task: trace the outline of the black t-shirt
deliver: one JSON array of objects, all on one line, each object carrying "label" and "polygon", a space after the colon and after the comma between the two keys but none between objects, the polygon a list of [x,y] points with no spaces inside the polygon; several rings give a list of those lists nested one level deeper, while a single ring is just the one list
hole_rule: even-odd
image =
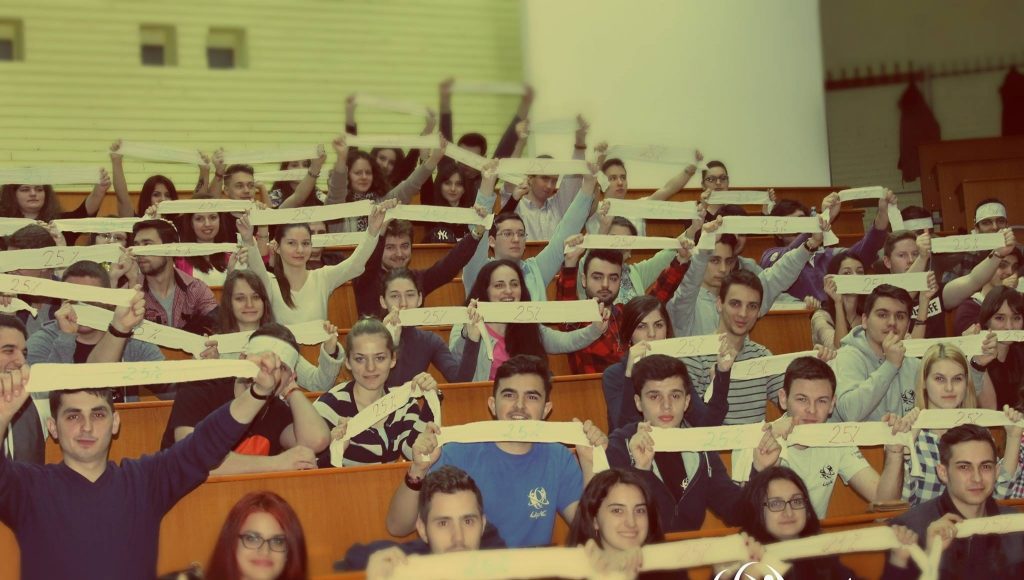
[{"label": "black t-shirt", "polygon": [[[193,427],[219,407],[234,399],[234,378],[206,381],[200,381],[179,385],[170,416],[160,447],[164,450],[175,443],[174,432],[177,427]],[[235,452],[253,455],[278,455],[283,449],[280,441],[282,432],[293,422],[290,407],[277,397],[271,397],[234,448]]]}]

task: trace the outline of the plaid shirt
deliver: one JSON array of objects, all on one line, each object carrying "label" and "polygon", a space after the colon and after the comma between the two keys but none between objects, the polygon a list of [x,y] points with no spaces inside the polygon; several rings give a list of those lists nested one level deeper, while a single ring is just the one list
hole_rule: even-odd
[{"label": "plaid shirt", "polygon": [[[623,341],[620,335],[620,327],[623,304],[613,304],[607,330],[594,342],[583,349],[569,354],[570,368],[574,374],[602,373],[608,367],[621,361],[628,351],[629,347],[628,341]],[[689,262],[683,264],[674,258],[669,266],[663,270],[652,286],[649,293],[663,303],[667,302],[674,294],[689,267]],[[556,292],[557,300],[578,300],[577,285],[578,267],[563,267],[556,281]],[[585,327],[588,323],[564,323],[559,326],[561,330],[570,331]]]},{"label": "plaid shirt", "polygon": [[942,495],[946,486],[938,479],[936,466],[940,463],[938,443],[940,438],[929,430],[921,430],[916,437],[915,444],[918,465],[922,473],[919,477],[912,475],[912,458],[908,453],[904,459],[904,481],[902,495],[903,500],[914,506]]},{"label": "plaid shirt", "polygon": [[148,279],[144,279],[143,286],[145,309],[145,319],[150,321],[180,329],[186,326],[189,321],[206,315],[217,308],[218,304],[209,286],[203,282],[192,277],[178,269],[173,269],[175,289],[170,317],[148,287]]},{"label": "plaid shirt", "polygon": [[[1000,479],[1006,479],[1005,484],[1001,481],[997,483],[995,496],[998,498],[1013,499],[1024,498],[1024,469],[1020,469],[1023,464],[1021,462],[1024,457],[1024,444],[1019,449],[1017,473],[1011,474],[1005,474],[1000,469]],[[1022,442],[1024,442],[1024,436],[1022,436]]]}]

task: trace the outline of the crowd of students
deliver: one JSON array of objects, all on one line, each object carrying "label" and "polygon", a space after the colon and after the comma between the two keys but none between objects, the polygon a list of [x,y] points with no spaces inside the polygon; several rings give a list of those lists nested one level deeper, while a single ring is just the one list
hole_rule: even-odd
[{"label": "crowd of students", "polygon": [[[447,147],[488,154],[485,137],[472,132],[430,151],[351,148],[343,135],[335,139],[327,192],[315,186],[328,156],[282,162],[281,169],[308,169],[303,180],[262,186],[249,165],[225,165],[222,150],[204,157],[192,198],[247,200],[278,209],[372,200],[370,215],[345,220],[253,227],[249,213],[208,212],[159,217],[159,203],[180,197],[173,181],[157,174],[143,182],[137,207],[132,207],[120,141],[110,147],[111,166],[78,208],[65,213],[52,185],[6,184],[0,192],[0,217],[37,219],[3,239],[8,252],[76,244],[77,236],[54,228],[53,220],[95,216],[108,189],[114,187],[119,216],[139,218],[128,233],[94,234],[88,242],[125,246],[118,260],[12,270],[11,274],[95,287],[135,289],[131,304],[116,307],[105,330],[81,324],[75,302],[25,294],[0,296],[0,519],[19,539],[22,577],[144,578],[154,576],[160,518],[208,476],[407,461],[409,471],[391,499],[385,526],[396,538],[416,532],[418,540],[352,546],[336,566],[386,579],[415,554],[549,545],[559,516],[569,525],[568,546],[583,546],[595,573],[636,574],[642,565],[640,547],[664,541],[666,533],[701,529],[708,511],[744,531],[750,561],[759,561],[772,543],[819,534],[838,477],[873,504],[907,502],[911,508],[892,523],[902,545],[940,546],[942,578],[1024,570],[1024,534],[957,539],[955,522],[1014,511],[994,500],[1024,497],[1020,343],[998,341],[995,331],[1024,329],[1024,298],[1017,289],[1021,256],[1001,201],[988,199],[975,208],[973,233],[1003,233],[1003,245],[993,251],[931,255],[932,230],[890,231],[889,210],[898,200],[887,190],[862,238],[848,249],[824,247],[823,236],[843,208],[838,194],[827,195],[818,209],[772,195],[763,215],[779,218],[828,214],[820,233],[781,236],[761,257],[743,256],[746,235],[718,232],[727,216],[747,215],[743,206],[710,204],[711,194],[730,187],[726,164],[697,156],[649,199],[667,201],[697,174],[703,189],[696,219],[679,225],[678,247],[633,263],[628,250],[583,249],[584,233],[643,237],[646,221],[610,215],[609,202],[627,196],[627,165],[598,144],[588,174],[563,176],[529,175],[519,184],[499,184],[496,162],[474,170],[444,156]],[[113,464],[106,457],[121,424],[115,403],[140,400],[139,387],[28,392],[32,364],[162,361],[161,349],[131,334],[144,320],[210,337],[199,359],[244,358],[260,368],[257,377],[145,386],[174,403],[159,452]],[[436,410],[412,397],[374,425],[350,434],[351,419],[406,384],[420,396],[445,390],[428,371],[432,366],[447,383],[485,381],[494,384],[486,409],[496,421],[547,421],[553,405],[548,355],[565,353],[573,374],[601,373],[607,416],[577,418],[589,446],[511,441],[444,444]],[[231,510],[204,569],[206,578],[307,578],[306,543],[298,517],[285,500],[269,491],[245,495]],[[775,355],[750,334],[777,301],[808,304],[814,356],[798,357],[777,375],[731,378],[734,365]],[[730,471],[716,452],[659,451],[655,431],[763,423],[772,404],[784,415],[766,426],[757,448],[734,451]],[[881,473],[855,447],[814,447],[786,442],[799,426],[839,421],[881,422],[912,445],[886,444]],[[556,324],[489,322],[480,315],[482,303],[546,301],[551,283],[557,300],[596,300],[602,320]],[[461,275],[467,324],[454,324],[447,343],[432,332],[402,324],[403,314]],[[410,222],[388,218],[388,211],[418,196],[421,203],[496,213],[490,228],[433,222],[419,241]],[[914,427],[925,409],[996,409],[1010,422],[1002,455],[988,429],[969,424],[939,430]],[[883,283],[864,296],[840,294],[834,275],[899,274],[928,271],[928,289],[915,292]],[[201,257],[136,256],[129,246],[237,241],[236,251]],[[519,156],[528,137],[532,90],[527,90],[493,157]],[[846,578],[854,575],[834,554],[789,562],[786,578]],[[360,318],[341,342],[327,312],[332,293],[351,282]],[[718,334],[718,353],[678,358],[651,352],[657,340]],[[980,354],[938,342],[919,359],[906,354],[905,339],[961,335],[984,334]],[[316,366],[306,360],[290,325],[325,320]],[[425,270],[409,269],[414,244],[420,241],[452,243],[451,252]],[[312,235],[331,231],[364,232],[349,255],[312,246]],[[883,577],[916,578],[919,572],[906,547],[891,550]],[[441,134],[452,140],[451,81],[441,83]],[[250,331],[244,353],[234,352],[211,335]],[[579,118],[571,158],[586,160],[588,124]],[[60,443],[62,463],[44,465],[46,436]],[[348,100],[346,133],[356,134],[355,99]],[[595,469],[595,447],[605,451],[611,470]],[[642,578],[685,577],[685,571],[639,573]],[[535,256],[526,257],[526,240],[547,242]],[[904,207],[905,220],[928,216],[922,208]],[[711,250],[696,248],[701,236],[716,236]],[[954,320],[955,334],[946,334],[946,313]],[[435,130],[431,113],[423,134]],[[592,420],[607,420],[607,434]]]}]

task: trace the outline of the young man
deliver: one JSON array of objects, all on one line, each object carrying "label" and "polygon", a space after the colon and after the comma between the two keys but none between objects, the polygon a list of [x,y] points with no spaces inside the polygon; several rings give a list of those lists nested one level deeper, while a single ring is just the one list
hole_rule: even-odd
[{"label": "young man", "polygon": [[[869,502],[899,500],[902,488],[903,445],[885,446],[885,461],[881,476],[869,465],[857,447],[808,447],[793,445],[783,450],[770,431],[765,433],[761,448],[752,451],[754,469],[760,471],[770,466],[780,464],[794,470],[807,485],[811,504],[819,519],[825,518],[837,476]],[[782,390],[779,394],[779,405],[790,419],[786,434],[798,425],[826,423],[835,407],[836,376],[825,361],[812,357],[802,357],[791,362],[786,371]],[[913,413],[902,419],[891,413],[882,419],[895,428],[894,432],[907,432],[918,413]]]},{"label": "young man", "polygon": [[[584,485],[593,474],[592,448],[577,447],[578,462],[564,445],[553,443],[494,442],[461,444],[452,442],[438,449],[437,437],[442,431],[432,422],[414,443],[414,458],[404,484],[400,485],[392,499],[387,518],[387,528],[392,535],[401,536],[412,532],[416,521],[418,498],[425,475],[446,465],[453,465],[466,471],[480,487],[484,498],[484,512],[510,547],[542,546],[551,543],[556,510],[567,523],[573,520]],[[551,413],[551,376],[545,360],[532,356],[520,355],[511,358],[496,371],[493,394],[488,401],[489,410],[496,419],[505,421],[524,420],[543,421]],[[605,445],[608,438],[587,420],[584,429],[592,445]]]},{"label": "young man", "polygon": [[939,573],[940,579],[967,578],[989,578],[1019,576],[1024,564],[1024,533],[988,535],[957,539],[956,523],[975,518],[1020,513],[1015,507],[997,505],[993,495],[999,470],[995,441],[988,429],[972,424],[966,424],[949,429],[939,440],[940,463],[937,467],[937,475],[947,488],[941,496],[914,507],[894,520],[895,524],[904,525],[917,533],[921,546],[925,547],[936,541],[942,542],[943,550]]},{"label": "young man", "polygon": [[[411,260],[413,228],[411,222],[403,220],[391,220],[384,231],[384,235],[380,237],[375,250],[368,260],[364,272],[353,281],[359,316],[374,316],[383,318],[379,301],[383,282],[389,271],[400,268],[407,268]],[[424,298],[436,289],[453,280],[470,261],[481,242],[482,234],[478,235],[476,228],[470,228],[471,234],[464,237],[441,260],[425,270],[412,270],[418,279]]]},{"label": "young man", "polygon": [[[250,336],[248,350],[272,349],[279,354],[281,361],[281,373],[289,383],[281,390],[281,396],[269,398],[263,411],[246,432],[233,441],[233,450],[213,473],[219,475],[316,468],[316,454],[326,449],[330,442],[330,433],[326,424],[294,381],[294,372],[299,356],[299,348],[290,330],[278,323],[266,323]],[[180,385],[161,444],[164,450],[190,437],[198,423],[213,410],[234,399],[246,396],[245,385],[230,378]]]},{"label": "young man", "polygon": [[[211,413],[196,428],[193,436],[165,451],[137,459],[123,459],[119,465],[108,461],[111,438],[119,432],[120,419],[113,406],[110,389],[51,391],[50,396],[51,418],[47,421],[49,433],[60,445],[63,456],[62,464],[40,466],[11,461],[0,453],[0,520],[12,529],[20,546],[22,578],[45,580],[56,578],[151,578],[155,576],[160,522],[168,510],[184,495],[203,482],[265,405],[265,400],[285,388],[277,356],[268,351],[246,357],[261,369],[258,376],[239,397]],[[29,366],[0,375],[0,432],[5,431],[13,418],[28,401]]]},{"label": "young man", "polygon": [[[609,188],[603,192],[603,200],[616,199],[625,199],[628,192],[628,183],[626,167],[623,161],[617,158],[604,159],[607,148],[607,143],[602,143],[595,147],[595,151],[599,153],[598,160],[602,171],[609,181]],[[652,194],[641,199],[660,201],[668,200],[679,191],[683,189],[696,172],[696,165],[691,163]],[[601,221],[595,212],[586,223],[586,233],[596,234],[601,232]],[[629,221],[638,232],[633,235],[646,236],[646,220],[637,218]],[[697,161],[703,160],[698,152]]]},{"label": "young man", "polygon": [[[711,334],[720,326],[719,310],[716,306],[716,297],[726,276],[735,271],[741,271],[737,266],[737,237],[730,234],[723,234],[717,239],[713,252],[699,251],[693,256],[690,267],[667,307],[672,318],[675,336],[690,336]],[[764,293],[758,299],[760,309],[756,316],[760,317],[766,314],[779,296],[797,279],[806,263],[822,244],[822,234],[815,234],[794,250],[788,252],[773,265],[757,274],[750,274],[758,278]],[[721,218],[703,225],[703,235],[713,235],[721,225]]]},{"label": "young man", "polygon": [[[760,279],[752,273],[742,270],[737,270],[725,276],[719,287],[716,308],[719,321],[715,333],[724,334],[726,341],[734,352],[738,353],[735,358],[737,362],[763,357],[772,356],[772,352],[762,345],[751,340],[749,335],[758,320],[763,292]],[[767,377],[732,380],[729,389],[729,410],[724,421],[725,426],[759,422],[764,420],[767,400],[776,399],[783,382],[781,374]],[[713,355],[684,358],[697,396],[704,398],[713,381],[714,366],[717,358]]]},{"label": "young man", "polygon": [[[620,324],[624,306],[615,302],[620,291],[624,259],[623,251],[609,249],[597,249],[587,252],[583,261],[584,287],[587,299],[597,299],[602,307],[609,309],[608,327],[599,339],[582,349],[569,354],[570,368],[574,374],[602,373],[607,367],[620,361],[629,349],[628,341],[622,341]],[[669,300],[685,274],[689,264],[691,243],[681,236],[680,243],[684,244],[677,253],[677,258],[668,265],[655,282],[649,293],[663,303]],[[565,247],[568,252],[558,279],[556,292],[557,300],[570,301],[577,299],[578,264],[585,250],[578,247],[583,241],[583,235],[578,234],[567,240]],[[590,323],[564,323],[559,326],[564,331],[578,330]]]},{"label": "young man", "polygon": [[[116,279],[122,275],[127,278],[129,288],[141,282],[145,298],[146,310],[145,319],[180,329],[187,329],[197,333],[209,332],[215,326],[217,302],[209,286],[175,268],[173,258],[154,256],[137,256],[134,264],[119,262],[112,270],[112,278]],[[161,219],[142,220],[133,226],[132,245],[145,246],[179,242],[178,233],[171,222]]]},{"label": "young man", "polygon": [[[45,460],[45,432],[35,405],[26,400],[20,409],[15,409],[7,430],[0,430],[0,453],[9,459],[42,465]],[[27,347],[27,335],[24,324],[15,317],[7,314],[0,314],[0,374],[17,372],[21,367],[26,365]]]},{"label": "young man", "polygon": [[407,563],[407,554],[441,554],[454,552],[506,547],[494,526],[489,523],[484,513],[484,505],[482,493],[472,478],[464,471],[449,464],[427,474],[423,480],[418,502],[416,525],[418,540],[399,544],[386,540],[364,545],[358,544],[349,549],[344,560],[334,566],[340,570],[367,570],[367,578],[388,578],[396,566]]},{"label": "young man", "polygon": [[634,403],[643,416],[643,422],[629,424],[613,432],[609,438],[608,457],[611,467],[634,471],[647,481],[648,493],[652,494],[663,531],[673,532],[701,529],[708,507],[728,525],[736,525],[741,517],[737,509],[741,489],[733,483],[717,453],[657,452],[651,434],[652,428],[685,428],[684,415],[690,403],[692,392],[686,366],[677,359],[664,355],[650,355],[636,363],[633,371]]},{"label": "young man", "polygon": [[880,420],[889,412],[903,417],[915,407],[915,387],[921,365],[918,359],[905,357],[903,341],[907,334],[913,302],[907,291],[888,284],[882,284],[874,289],[864,300],[860,325],[854,327],[842,341],[833,364],[838,383],[836,394],[836,414],[843,421],[863,421]]},{"label": "young man", "polygon": [[[824,278],[827,273],[828,266],[833,256],[844,249],[839,247],[817,249],[802,270],[796,282],[788,289],[788,293],[799,299],[812,296],[823,302],[828,298],[824,291]],[[877,212],[872,226],[865,234],[863,238],[846,251],[850,252],[858,256],[866,263],[871,263],[884,244],[889,224],[888,207],[896,205],[897,199],[893,192],[886,190],[886,195],[879,199]],[[811,236],[807,234],[790,234],[775,237],[784,245],[767,249],[760,259],[760,265],[765,268],[769,267],[784,255],[805,242]],[[809,210],[801,204],[792,200],[783,199],[778,202],[771,211],[771,215],[777,217],[805,217],[810,215]],[[830,218],[834,222],[840,212],[840,202],[838,194],[834,193],[825,197],[821,207],[830,209]]]},{"label": "young man", "polygon": [[[970,233],[993,233],[998,232],[1008,227],[1008,218],[1005,206],[998,198],[988,198],[979,202],[974,209],[974,226]],[[970,272],[978,263],[985,259],[988,253],[983,251],[944,255],[935,269],[941,273],[941,282],[947,283]]]},{"label": "young man", "polygon": [[[55,315],[55,319],[30,337],[28,343],[28,364],[48,363],[77,364],[103,362],[140,362],[165,360],[161,350],[155,345],[130,338],[133,328],[143,320],[144,304],[140,303],[136,308],[118,307],[115,311],[110,326],[104,330],[94,329],[77,323],[74,307],[70,302],[64,302]],[[63,282],[103,288],[110,288],[110,278],[108,272],[96,262],[79,261],[66,268],[62,278]],[[114,402],[138,401],[139,387],[114,388]],[[173,398],[173,390],[161,385],[153,385],[151,389],[167,398]],[[39,411],[44,420],[48,417],[46,413],[45,398],[35,398],[40,406]]]}]

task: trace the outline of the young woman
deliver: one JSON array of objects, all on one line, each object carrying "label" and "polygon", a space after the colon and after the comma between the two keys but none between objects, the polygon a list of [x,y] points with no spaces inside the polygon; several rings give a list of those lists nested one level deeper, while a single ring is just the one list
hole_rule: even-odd
[{"label": "young woman", "polygon": [[[745,520],[742,527],[752,538],[765,545],[770,554],[771,548],[770,543],[812,536],[821,532],[820,522],[814,510],[810,508],[809,494],[806,485],[796,473],[787,467],[772,466],[754,475],[743,488],[740,513],[744,514]],[[841,563],[838,556],[822,556],[794,561],[788,571],[782,572],[787,580],[821,580],[857,578],[853,572]],[[894,550],[886,562],[882,579],[913,578],[917,575],[908,567],[909,555],[908,550]],[[896,531],[903,543],[908,545],[917,541],[916,535],[897,526]]]},{"label": "young woman", "polygon": [[[183,243],[233,243],[236,241],[230,238],[229,228],[223,226],[228,214],[213,212],[207,213],[180,214],[177,226]],[[207,256],[175,257],[175,267],[211,286],[223,285],[230,257],[229,253],[220,253]],[[209,194],[194,195],[192,199],[214,199]]]},{"label": "young woman", "polygon": [[[19,184],[5,184],[0,187],[0,217],[13,218],[26,218],[46,222],[58,219],[78,219],[97,216],[104,196],[111,185],[110,175],[104,170],[100,170],[100,179],[95,185],[90,193],[76,209],[68,212],[61,208],[57,193],[51,185]],[[63,234],[67,245],[74,245],[79,233],[67,232]]]},{"label": "young woman", "polygon": [[[261,280],[251,270],[234,270],[227,275],[223,287],[218,311],[219,317],[219,333],[230,333],[255,330],[264,324],[275,321],[267,291]],[[327,322],[325,329],[330,338],[321,345],[318,359],[319,363],[316,368],[303,357],[298,360],[296,371],[296,383],[305,389],[319,391],[326,391],[335,386],[343,364],[344,352],[338,347],[337,328]],[[208,354],[209,357],[220,356],[227,358],[237,358],[237,353],[213,353],[217,346],[214,341]]]},{"label": "young woman", "polygon": [[1002,287],[1016,289],[1019,278],[1019,270],[1024,258],[1018,248],[1013,248],[1012,252],[1001,258],[994,274],[979,291],[975,293],[956,308],[954,323],[954,335],[960,336],[972,325],[978,321],[982,304],[985,298],[993,288]]},{"label": "young woman", "polygon": [[[994,396],[995,401],[994,408],[1002,408],[1006,405],[1020,409],[1023,399],[1020,391],[1024,376],[1024,344],[1016,342],[998,342],[995,357],[974,357],[972,365],[975,369],[984,371],[982,394],[985,403]],[[1024,327],[1024,296],[1013,288],[997,286],[988,292],[982,303],[977,320],[979,327],[987,331],[1020,330]]]},{"label": "young woman", "polygon": [[338,265],[309,270],[307,266],[311,252],[311,230],[307,224],[284,224],[276,227],[271,248],[274,255],[273,277],[269,275],[259,253],[248,216],[244,215],[238,221],[238,229],[249,255],[258,257],[248,260],[248,265],[270,291],[273,308],[279,323],[290,324],[327,319],[327,302],[332,292],[338,287],[362,273],[367,260],[374,251],[384,220],[385,211],[397,205],[397,201],[392,200],[375,205],[369,218],[369,225],[366,235],[351,255]]},{"label": "young woman", "polygon": [[[632,346],[625,359],[608,367],[603,374],[602,383],[608,414],[609,432],[642,419],[634,401],[634,388],[630,379],[633,365],[649,351],[649,341],[674,338],[674,332],[665,305],[652,295],[641,295],[632,299],[624,306],[620,322],[620,339]],[[716,367],[711,400],[706,403],[698,396],[693,396],[684,416],[688,426],[721,426],[728,411],[728,394],[732,364],[736,355],[723,343]]]},{"label": "young woman", "polygon": [[[298,161],[287,161],[280,164],[279,171],[294,170],[308,168],[307,174],[300,180],[274,182],[268,196],[271,208],[281,208],[323,205],[328,195],[316,186],[325,157],[321,159],[309,159]],[[284,203],[294,196],[296,197],[289,203]]]},{"label": "young woman", "polygon": [[[433,195],[430,200],[421,200],[421,203],[445,207],[471,207],[473,202],[473,195],[466,195],[467,177],[456,162],[449,159],[443,159],[438,165],[436,177],[433,184]],[[462,224],[450,224],[441,222],[428,224],[428,233],[424,239],[424,243],[454,243],[469,234],[469,226]]]},{"label": "young woman", "polygon": [[[405,179],[390,190],[386,189],[385,178],[373,157],[366,152],[348,148],[342,135],[333,141],[337,159],[328,183],[328,196],[327,203],[331,204],[370,199],[377,202],[392,199],[396,199],[407,205],[420,187],[434,171],[444,154],[444,146],[432,150],[430,156]],[[367,229],[367,218],[352,218],[344,220],[346,231],[362,231]]]},{"label": "young woman", "polygon": [[229,513],[220,533],[204,577],[210,580],[306,580],[308,576],[306,543],[299,518],[289,504],[277,494],[267,491],[249,493],[236,503]]},{"label": "young woman", "polygon": [[[345,436],[349,420],[363,410],[373,405],[391,390],[387,385],[389,375],[397,363],[397,353],[390,331],[378,319],[364,318],[354,325],[347,336],[345,365],[353,375],[353,380],[340,384],[318,398],[313,406],[332,428],[332,439],[339,439]],[[370,428],[353,436],[346,445],[344,453],[344,466],[389,463],[403,457],[407,460],[413,460],[412,446],[417,436],[434,417],[427,403],[420,406],[415,398],[410,398],[405,404]],[[429,373],[422,372],[410,380],[423,391],[437,390],[437,383]],[[328,448],[317,457],[320,467],[330,467],[330,452]]]},{"label": "young woman", "polygon": [[[861,257],[847,251],[841,251],[832,257],[829,263],[825,280],[825,291],[829,298],[811,315],[812,344],[838,349],[842,340],[859,319],[857,295],[839,295],[834,279],[830,276],[839,275],[865,275],[865,265]],[[840,303],[843,308],[837,308]]]},{"label": "young woman", "polygon": [[[607,328],[607,319],[570,332],[561,332],[537,323],[489,323],[485,325],[493,345],[493,360],[488,358],[486,348],[481,348],[477,358],[476,368],[472,380],[477,381],[491,380],[499,366],[515,355],[527,354],[546,358],[548,353],[555,354],[572,352],[587,346],[599,338]],[[470,291],[466,304],[474,302],[527,302],[531,300],[520,265],[510,260],[501,259],[489,262],[481,269]],[[453,325],[449,345],[451,352],[461,358],[466,349],[470,330],[463,325]]]},{"label": "young woman", "polygon": [[471,381],[476,368],[480,345],[480,332],[476,322],[480,321],[474,302],[468,306],[470,318],[476,321],[467,328],[468,342],[461,357],[455,357],[441,338],[435,333],[412,326],[401,326],[401,311],[421,307],[423,298],[416,276],[406,268],[390,270],[385,278],[380,299],[381,308],[390,313],[383,319],[395,338],[395,344],[399,352],[398,362],[391,372],[386,383],[388,387],[401,385],[423,372],[432,364],[440,371],[447,383],[467,382]]}]

